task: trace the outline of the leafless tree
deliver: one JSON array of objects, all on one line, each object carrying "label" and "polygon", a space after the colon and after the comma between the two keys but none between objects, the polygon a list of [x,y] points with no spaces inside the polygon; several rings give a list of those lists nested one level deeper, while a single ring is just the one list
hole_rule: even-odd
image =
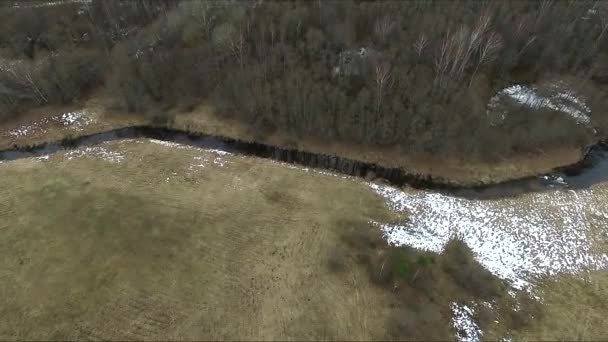
[{"label": "leafless tree", "polygon": [[227,23],[216,27],[213,33],[213,41],[219,46],[229,51],[239,63],[240,68],[244,69],[244,57],[246,46],[246,33],[243,27],[239,26],[238,30],[234,25]]},{"label": "leafless tree", "polygon": [[376,84],[377,104],[377,112],[379,112],[381,106],[385,88],[391,83],[391,79],[392,75],[391,70],[391,65],[387,62],[377,62],[374,66],[374,80]]},{"label": "leafless tree", "polygon": [[553,0],[542,0],[540,4],[540,6],[536,20],[536,25],[537,25],[542,21],[546,14],[552,6],[553,4]]},{"label": "leafless tree", "polygon": [[537,38],[536,36],[533,36],[529,38],[526,43],[520,50],[517,55],[518,57],[523,54],[528,47],[535,42]]},{"label": "leafless tree", "polygon": [[499,52],[503,45],[503,41],[499,34],[492,31],[487,34],[485,38],[482,42],[479,48],[478,55],[478,59],[477,64],[469,82],[469,87],[470,87],[476,74],[481,66],[494,60],[497,56]]},{"label": "leafless tree", "polygon": [[605,34],[608,29],[608,17],[604,15],[602,15],[600,19],[601,20],[600,25],[600,33],[597,38],[595,43],[595,47],[599,46],[600,43]]},{"label": "leafless tree", "polygon": [[186,2],[186,5],[196,6],[194,13],[200,25],[205,33],[206,37],[210,37],[213,26],[216,20],[216,16],[213,13],[213,7],[216,2],[202,1],[200,2]]},{"label": "leafless tree", "polygon": [[9,67],[3,68],[3,72],[10,76],[12,80],[24,88],[30,91],[37,99],[41,103],[47,103],[48,99],[40,87],[35,79],[34,75],[35,65],[27,65],[23,62],[18,62],[20,63],[15,63]]},{"label": "leafless tree", "polygon": [[435,57],[436,81],[440,87],[444,87],[446,77],[460,81],[468,68],[475,65],[475,56],[478,56],[477,62],[474,73],[476,73],[480,66],[488,62],[495,57],[496,53],[502,46],[502,39],[495,33],[491,29],[492,11],[489,7],[483,10],[475,25],[472,29],[462,25],[453,35],[448,31],[442,41],[437,54]]},{"label": "leafless tree", "polygon": [[415,50],[418,57],[421,57],[423,51],[427,46],[429,42],[429,41],[425,34],[423,32],[414,43],[413,45],[414,49]]},{"label": "leafless tree", "polygon": [[381,42],[385,42],[387,37],[391,32],[396,24],[394,19],[390,15],[386,15],[381,17],[377,20],[374,28],[374,32],[378,38]]},{"label": "leafless tree", "polygon": [[443,83],[443,78],[446,73],[448,67],[449,61],[449,55],[452,48],[452,41],[450,37],[450,30],[448,29],[445,36],[442,40],[434,59],[436,75],[435,82],[441,87]]},{"label": "leafless tree", "polygon": [[523,15],[517,19],[515,25],[515,33],[519,36],[523,35],[528,29],[529,22],[528,17],[527,15]]}]

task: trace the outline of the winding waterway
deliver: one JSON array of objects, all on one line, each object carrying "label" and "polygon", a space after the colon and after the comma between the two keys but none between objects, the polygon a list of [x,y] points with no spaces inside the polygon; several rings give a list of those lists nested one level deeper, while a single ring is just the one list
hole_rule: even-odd
[{"label": "winding waterway", "polygon": [[348,175],[370,179],[381,179],[395,186],[410,186],[417,189],[433,190],[459,197],[475,199],[489,199],[516,196],[523,193],[549,191],[563,189],[578,189],[587,188],[594,184],[608,180],[608,149],[606,144],[599,144],[591,148],[584,160],[577,164],[557,170],[550,174],[537,177],[531,177],[489,185],[470,187],[457,187],[428,177],[408,174],[397,168],[388,168],[373,164],[336,156],[306,152],[256,143],[244,142],[227,138],[197,134],[193,134],[178,130],[147,126],[133,126],[72,138],[67,138],[60,141],[0,151],[0,160],[13,160],[47,155],[58,151],[123,139],[150,138],[203,148],[210,148],[238,154],[253,156],[306,166],[324,169]]}]

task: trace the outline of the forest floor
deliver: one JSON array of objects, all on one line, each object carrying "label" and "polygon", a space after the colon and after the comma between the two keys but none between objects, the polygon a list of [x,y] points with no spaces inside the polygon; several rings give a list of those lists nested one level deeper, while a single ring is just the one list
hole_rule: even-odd
[{"label": "forest floor", "polygon": [[[385,167],[399,167],[407,173],[425,178],[431,176],[434,180],[459,186],[466,186],[497,183],[532,176],[549,173],[556,168],[574,164],[583,158],[583,150],[575,148],[563,148],[515,157],[492,163],[466,161],[456,157],[438,159],[428,155],[414,155],[409,151],[403,151],[398,147],[389,149],[321,141],[313,139],[301,139],[296,141],[292,138],[275,134],[267,135],[252,131],[237,121],[218,117],[209,106],[201,106],[187,113],[174,113],[172,121],[165,125],[170,128],[225,137],[250,142],[257,142],[275,146],[322,154],[332,154],[351,159],[378,164]],[[8,133],[0,134],[0,149],[7,149],[16,146],[24,146],[60,140],[68,136],[74,137],[128,126],[149,124],[150,120],[140,115],[113,112],[106,109],[101,101],[91,100],[77,107],[40,108],[20,116],[18,120],[13,120],[0,125],[0,129]],[[55,113],[79,113],[73,122],[67,122]]]}]

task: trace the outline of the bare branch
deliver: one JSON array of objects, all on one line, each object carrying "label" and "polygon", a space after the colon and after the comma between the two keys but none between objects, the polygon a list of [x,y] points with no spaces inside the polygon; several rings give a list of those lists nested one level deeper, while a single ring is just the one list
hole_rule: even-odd
[{"label": "bare branch", "polygon": [[396,23],[394,19],[389,15],[387,15],[382,17],[377,20],[374,29],[374,31],[380,41],[384,42],[385,41],[387,36],[390,34]]},{"label": "bare branch", "polygon": [[414,49],[415,50],[418,57],[422,55],[423,50],[425,49],[429,42],[428,39],[424,33],[422,33],[414,43],[413,45]]},{"label": "bare branch", "polygon": [[391,65],[387,62],[377,62],[374,67],[374,80],[376,84],[377,88],[377,112],[379,112],[383,96],[384,89],[389,85],[392,76],[391,69]]}]

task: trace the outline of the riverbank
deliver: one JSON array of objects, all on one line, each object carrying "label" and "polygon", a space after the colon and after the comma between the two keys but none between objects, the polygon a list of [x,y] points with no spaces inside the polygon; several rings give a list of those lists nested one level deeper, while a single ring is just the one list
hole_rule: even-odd
[{"label": "riverbank", "polygon": [[[0,126],[3,132],[0,136],[0,150],[20,149],[92,135],[128,127],[153,127],[160,129],[176,130],[192,136],[210,136],[221,140],[245,144],[254,144],[265,150],[272,149],[289,152],[289,156],[274,159],[286,161],[302,159],[307,160],[313,155],[319,155],[347,160],[349,165],[344,172],[349,174],[370,177],[393,178],[392,183],[399,185],[399,182],[433,184],[440,187],[477,187],[494,184],[551,173],[555,170],[579,163],[585,158],[585,149],[563,148],[510,158],[494,163],[471,162],[457,158],[447,159],[413,155],[398,148],[384,149],[335,143],[326,143],[310,139],[295,140],[275,134],[262,137],[235,121],[218,118],[211,108],[202,106],[188,113],[172,113],[173,120],[163,125],[154,124],[148,119],[140,115],[111,112],[97,103],[90,102],[81,107],[44,108],[22,115],[19,119]],[[321,161],[312,163],[308,161],[307,166],[327,168],[328,162]],[[359,164],[364,165],[362,172],[354,166]],[[344,167],[334,165],[333,169],[340,171]],[[397,170],[388,172],[375,170]]]}]

